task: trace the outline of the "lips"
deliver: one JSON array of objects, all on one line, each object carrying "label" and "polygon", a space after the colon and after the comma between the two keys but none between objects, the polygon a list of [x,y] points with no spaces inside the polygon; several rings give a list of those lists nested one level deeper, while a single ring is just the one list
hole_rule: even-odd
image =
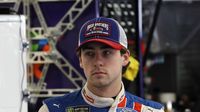
[{"label": "lips", "polygon": [[100,74],[105,75],[106,73],[106,72],[96,71],[98,72],[93,72],[92,75],[102,75]]}]

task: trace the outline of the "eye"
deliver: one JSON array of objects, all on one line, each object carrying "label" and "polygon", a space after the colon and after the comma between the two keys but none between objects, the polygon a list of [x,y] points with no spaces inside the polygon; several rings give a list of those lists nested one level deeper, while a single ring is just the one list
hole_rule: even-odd
[{"label": "eye", "polygon": [[94,57],[95,53],[93,52],[94,51],[88,50],[84,52],[84,55],[88,57]]},{"label": "eye", "polygon": [[105,49],[103,52],[103,56],[106,57],[107,57],[113,54],[113,51],[110,49]]}]

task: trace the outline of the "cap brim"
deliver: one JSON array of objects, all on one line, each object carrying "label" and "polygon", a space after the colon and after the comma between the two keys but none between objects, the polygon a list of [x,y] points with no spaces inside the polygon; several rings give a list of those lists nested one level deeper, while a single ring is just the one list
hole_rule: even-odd
[{"label": "cap brim", "polygon": [[99,38],[100,39],[94,38],[94,39],[90,39],[85,41],[86,42],[81,43],[81,45],[76,49],[78,49],[85,44],[91,42],[100,42],[105,44],[117,50],[120,50],[124,47],[118,43],[114,42],[110,40],[101,39]]}]

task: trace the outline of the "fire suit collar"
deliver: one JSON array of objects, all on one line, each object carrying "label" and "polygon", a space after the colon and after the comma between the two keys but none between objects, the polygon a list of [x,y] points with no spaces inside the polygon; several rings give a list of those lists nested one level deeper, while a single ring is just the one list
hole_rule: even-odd
[{"label": "fire suit collar", "polygon": [[123,82],[122,84],[122,88],[118,95],[117,95],[115,99],[112,98],[100,97],[92,93],[87,87],[87,83],[86,83],[81,92],[82,96],[85,101],[86,102],[91,105],[97,107],[102,108],[106,107],[110,107],[110,108],[109,112],[115,112],[112,110],[116,110],[117,108],[118,103],[122,101],[125,96],[125,92]]}]

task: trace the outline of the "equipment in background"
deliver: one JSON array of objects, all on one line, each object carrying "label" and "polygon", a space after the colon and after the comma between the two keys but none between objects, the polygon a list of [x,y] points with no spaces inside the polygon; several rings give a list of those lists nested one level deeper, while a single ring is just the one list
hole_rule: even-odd
[{"label": "equipment in background", "polygon": [[0,15],[0,49],[1,53],[0,58],[0,91],[1,89],[0,96],[1,101],[0,106],[0,112],[27,112],[27,103],[25,100],[25,89],[27,89],[27,82],[26,77],[27,79],[26,64],[26,48],[25,50],[27,43],[25,29],[26,29],[25,20],[25,16],[19,15]]}]

